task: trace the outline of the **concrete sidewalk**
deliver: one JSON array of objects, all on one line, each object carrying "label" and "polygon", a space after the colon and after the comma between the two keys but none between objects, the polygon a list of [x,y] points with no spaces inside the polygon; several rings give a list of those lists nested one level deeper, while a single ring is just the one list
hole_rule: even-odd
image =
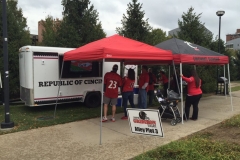
[{"label": "concrete sidewalk", "polygon": [[129,124],[127,120],[121,120],[121,114],[116,115],[116,122],[110,122],[103,123],[102,132],[102,145],[99,145],[100,139],[100,126],[99,118],[97,118],[70,123],[25,131],[3,135],[0,135],[0,159],[15,160],[40,160],[51,160],[55,159],[60,160],[96,160],[100,159],[109,160],[115,159],[118,160],[122,159],[123,160],[132,158],[149,150],[186,136],[203,129],[216,124],[236,114],[240,114],[240,91],[232,93],[233,97],[233,112],[230,103],[230,97],[228,97],[217,95],[202,98],[199,105],[199,119],[196,121],[184,121],[184,125],[178,123],[175,127],[170,125],[170,120],[163,120],[162,124],[164,133],[164,138],[139,135],[130,133]]}]

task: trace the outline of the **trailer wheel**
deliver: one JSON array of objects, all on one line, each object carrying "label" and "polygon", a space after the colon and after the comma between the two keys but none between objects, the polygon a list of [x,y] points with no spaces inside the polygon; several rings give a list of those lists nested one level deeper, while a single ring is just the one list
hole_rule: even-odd
[{"label": "trailer wheel", "polygon": [[101,100],[101,96],[100,92],[89,92],[86,97],[84,102],[87,107],[90,108],[95,108],[99,106],[100,106]]}]

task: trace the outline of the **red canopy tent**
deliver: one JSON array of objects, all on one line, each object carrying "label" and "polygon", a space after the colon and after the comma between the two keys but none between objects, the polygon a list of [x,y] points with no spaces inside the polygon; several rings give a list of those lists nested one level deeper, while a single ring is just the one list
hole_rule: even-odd
[{"label": "red canopy tent", "polygon": [[[98,40],[85,45],[74,50],[64,53],[64,61],[76,60],[87,61],[102,61],[104,66],[104,61],[111,62],[123,62],[126,64],[164,64],[162,63],[168,64],[172,63],[173,57],[171,51],[160,49],[141,42],[137,41],[118,35],[114,35],[109,37]],[[101,143],[101,136],[102,122],[101,120],[100,131],[100,145]],[[102,116],[102,105],[101,107],[101,118]],[[102,94],[103,92],[103,84],[102,86]],[[104,73],[104,71],[101,72]],[[102,99],[103,102],[103,96]]]},{"label": "red canopy tent", "polygon": [[118,62],[123,62],[126,64],[150,64],[157,63],[155,64],[164,63],[171,63],[173,59],[173,57],[171,51],[169,51],[157,48],[141,42],[137,41],[118,35],[114,35],[109,37],[101,39],[97,41],[92,42],[76,49],[65,53],[64,56],[64,61],[74,60],[89,61],[101,61],[105,58],[105,61]]}]

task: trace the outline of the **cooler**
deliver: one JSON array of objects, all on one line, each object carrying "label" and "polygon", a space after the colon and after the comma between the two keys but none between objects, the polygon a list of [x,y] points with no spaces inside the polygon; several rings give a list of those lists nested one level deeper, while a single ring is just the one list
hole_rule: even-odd
[{"label": "cooler", "polygon": [[122,103],[122,96],[120,95],[118,96],[117,105],[115,106],[119,107],[123,106],[121,105]]}]

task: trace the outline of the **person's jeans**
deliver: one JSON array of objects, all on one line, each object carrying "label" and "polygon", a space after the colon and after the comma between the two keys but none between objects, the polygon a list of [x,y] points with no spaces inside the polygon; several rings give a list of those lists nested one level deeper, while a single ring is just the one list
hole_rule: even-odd
[{"label": "person's jeans", "polygon": [[145,89],[139,89],[138,98],[138,108],[145,109],[147,108],[147,93]]},{"label": "person's jeans", "polygon": [[148,91],[149,101],[149,105],[152,105],[153,100],[154,96],[154,90],[150,90]]},{"label": "person's jeans", "polygon": [[135,106],[133,102],[134,95],[133,91],[129,91],[131,92],[122,92],[122,96],[124,111],[125,117],[127,117],[127,111],[126,111],[128,99],[129,101],[129,102],[132,108],[135,108]]}]

